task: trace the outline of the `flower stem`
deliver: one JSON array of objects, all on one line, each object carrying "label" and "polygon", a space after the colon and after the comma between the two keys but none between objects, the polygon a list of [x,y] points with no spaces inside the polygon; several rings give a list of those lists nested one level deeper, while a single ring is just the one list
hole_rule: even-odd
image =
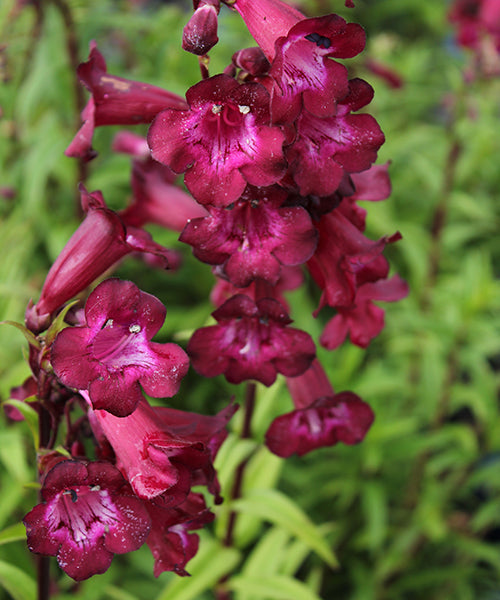
[{"label": "flower stem", "polygon": [[[76,28],[71,11],[70,6],[63,0],[51,0],[61,15],[64,25],[66,37],[66,45],[68,61],[73,75],[73,86],[76,112],[75,125],[77,131],[81,124],[80,115],[86,103],[84,89],[76,76],[77,68],[80,62],[79,56],[78,39]],[[81,157],[78,161],[77,183],[85,183],[88,176],[88,162]],[[80,201],[80,194],[78,191],[75,196],[76,208],[77,217],[81,217],[82,213]]]},{"label": "flower stem", "polygon": [[[244,420],[240,437],[242,439],[249,439],[251,436],[251,422],[254,410],[255,404],[256,385],[252,382],[247,384],[245,399],[245,409]],[[247,458],[240,463],[236,470],[235,477],[231,494],[231,501],[241,497],[244,473],[246,467],[249,459]],[[237,514],[234,510],[230,512],[224,543],[225,547],[232,547],[234,539],[234,530]]]},{"label": "flower stem", "polygon": [[[46,556],[37,556],[37,574],[38,600],[49,600],[50,594],[50,557]],[[39,448],[42,449],[47,447],[51,438],[51,426],[52,420],[50,414],[43,405],[43,403],[40,403],[39,426]],[[40,502],[43,500],[39,497]]]},{"label": "flower stem", "polygon": [[[245,408],[244,419],[240,436],[241,439],[250,439],[252,434],[251,427],[251,423],[254,411],[256,396],[256,383],[247,383],[245,398]],[[235,473],[235,476],[230,498],[234,500],[241,497],[245,469],[250,459],[246,457],[238,466]],[[234,543],[234,533],[237,517],[236,511],[230,511],[226,532],[223,542],[224,547],[232,547]],[[217,600],[230,600],[231,596],[229,592],[224,589],[224,583],[230,578],[230,573],[219,580],[219,588],[215,591]]]},{"label": "flower stem", "polygon": [[50,557],[46,556],[37,556],[38,593],[37,600],[49,600],[50,594]]}]

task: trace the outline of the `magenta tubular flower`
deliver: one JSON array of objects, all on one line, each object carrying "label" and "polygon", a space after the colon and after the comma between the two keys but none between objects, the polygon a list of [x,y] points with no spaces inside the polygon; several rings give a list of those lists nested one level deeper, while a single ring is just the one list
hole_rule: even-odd
[{"label": "magenta tubular flower", "polygon": [[214,460],[221,445],[227,436],[226,426],[239,407],[237,404],[230,404],[213,416],[200,414],[166,407],[154,407],[153,410],[166,429],[177,437],[192,442],[202,442],[210,451],[212,460]]},{"label": "magenta tubular flower", "polygon": [[287,196],[285,191],[276,187],[271,188],[248,188],[243,196],[230,208],[208,207],[209,216],[189,221],[179,239],[193,246],[193,253],[201,261],[214,265],[221,265],[223,275],[237,287],[247,287],[254,279],[262,279],[273,284],[278,281],[282,265],[293,266],[306,262],[311,256],[316,248],[317,234],[307,211],[301,207],[281,207]]},{"label": "magenta tubular flower", "polygon": [[401,237],[399,233],[383,237],[376,241],[369,240],[337,209],[327,214],[322,216],[318,224],[319,240],[316,252],[308,262],[308,267],[314,279],[323,292],[318,310],[327,305],[334,307],[344,306],[348,307],[353,305],[357,288],[364,283],[376,281],[387,277],[389,266],[382,254],[386,244],[396,241]]},{"label": "magenta tubular flower", "polygon": [[124,417],[132,412],[142,397],[141,386],[146,393],[154,397],[170,397],[177,393],[181,381],[188,369],[188,359],[184,351],[176,344],[162,344],[150,341],[161,327],[165,319],[166,309],[158,299],[140,290],[132,282],[110,279],[101,283],[90,295],[85,306],[86,326],[67,328],[60,332],[52,345],[51,362],[57,376],[64,385],[81,390],[87,390],[94,408],[106,410],[117,416]]},{"label": "magenta tubular flower", "polygon": [[269,126],[269,95],[266,89],[258,83],[239,84],[228,75],[220,74],[200,82],[189,89],[186,95],[190,110],[165,110],[156,117],[149,130],[148,139],[153,158],[169,166],[177,173],[186,172],[184,181],[189,190],[200,203],[223,207],[229,205],[240,197],[248,183],[258,186],[267,186],[276,183],[286,171],[282,148],[285,137],[280,128]]},{"label": "magenta tubular flower", "polygon": [[187,351],[191,358],[193,366],[201,375],[208,377],[224,374],[227,380],[232,383],[240,383],[245,380],[254,379],[269,387],[275,380],[278,372],[290,376],[300,375],[308,368],[315,355],[315,346],[310,336],[303,331],[287,327],[292,322],[281,304],[274,299],[264,298],[255,302],[247,296],[240,294],[229,299],[212,314],[219,324],[195,330],[188,345]]},{"label": "magenta tubular flower", "polygon": [[125,79],[108,74],[105,59],[97,48],[95,41],[91,41],[88,61],[79,65],[77,72],[79,79],[92,94],[91,98],[82,113],[83,125],[64,153],[68,156],[84,158],[90,160],[97,155],[92,149],[92,138],[95,127],[103,125],[133,125],[141,123],[150,123],[157,114],[167,108],[185,108],[185,101],[177,95],[152,85]]},{"label": "magenta tubular flower", "polygon": [[373,91],[370,85],[361,79],[354,79],[349,82],[349,94],[338,106],[337,115],[326,118],[320,118],[303,109],[296,122],[297,136],[295,142],[286,150],[286,157],[289,163],[289,171],[299,189],[301,195],[329,196],[335,192],[346,173],[355,173],[367,170],[376,159],[378,150],[385,140],[383,133],[374,118],[367,114],[350,114],[351,111],[358,110],[370,102],[373,96]]},{"label": "magenta tubular flower", "polygon": [[68,460],[60,462],[47,473],[41,491],[43,503],[36,506],[23,519],[27,532],[28,547],[34,553],[56,556],[60,568],[77,582],[104,572],[109,568],[114,554],[121,554],[136,550],[146,541],[150,530],[151,520],[142,502],[133,493],[117,469],[110,464],[104,462],[82,463]]},{"label": "magenta tubular flower", "polygon": [[365,46],[365,34],[361,26],[351,23],[347,23],[337,15],[328,15],[307,20],[303,14],[279,0],[236,0],[233,6],[243,18],[250,32],[272,65],[270,73],[277,85],[272,100],[272,114],[274,122],[286,122],[293,121],[300,111],[302,103],[309,112],[320,117],[327,117],[335,114],[337,101],[341,100],[348,92],[347,71],[345,67],[330,58],[351,58],[361,52]]},{"label": "magenta tubular flower", "polygon": [[207,508],[202,494],[190,493],[186,500],[178,506],[168,509],[151,502],[145,503],[152,520],[152,527],[147,542],[155,560],[154,567],[154,576],[158,577],[162,572],[172,571],[181,576],[190,575],[185,569],[186,564],[197,553],[199,542],[199,536],[188,532],[202,527],[213,520],[214,516]]},{"label": "magenta tubular flower", "polygon": [[188,442],[197,443],[202,443],[210,455],[210,463],[205,464],[199,469],[191,470],[192,485],[202,485],[207,486],[209,491],[215,498],[217,504],[223,501],[220,495],[220,485],[212,465],[219,449],[227,436],[226,425],[240,406],[231,404],[213,416],[205,415],[163,407],[153,407],[158,418],[169,432],[178,438]]},{"label": "magenta tubular flower", "polygon": [[177,254],[155,243],[147,232],[133,227],[126,227],[120,217],[106,206],[101,191],[89,192],[81,185],[82,208],[86,213],[86,217],[72,236],[50,269],[43,286],[39,301],[35,306],[29,306],[26,313],[27,326],[35,332],[42,331],[50,321],[50,316],[68,301],[87,287],[121,259],[132,252],[150,253],[160,257],[164,267],[174,267],[180,262]]},{"label": "magenta tubular flower", "polygon": [[[121,419],[103,410],[91,411],[90,421],[97,438],[104,436],[112,446],[115,453],[118,467],[130,483],[134,491],[140,498],[152,500],[165,506],[176,506],[185,500],[194,482],[194,473],[198,479],[200,470],[204,475],[204,483],[217,494],[218,489],[209,446],[210,442],[203,433],[197,439],[187,435],[183,437],[171,432],[154,408],[143,398],[133,413]],[[194,418],[193,429],[197,426]],[[89,395],[83,392],[84,398]]]},{"label": "magenta tubular flower", "polygon": [[385,279],[362,285],[357,290],[353,307],[337,307],[337,313],[327,324],[320,338],[321,345],[330,350],[337,349],[349,333],[351,342],[359,347],[366,348],[369,344],[384,328],[384,310],[372,303],[376,301],[394,302],[406,297],[408,293],[408,284],[397,275],[389,279]]},{"label": "magenta tubular flower", "polygon": [[317,448],[333,445],[340,441],[346,444],[355,444],[362,440],[373,422],[374,416],[371,408],[352,392],[335,393],[320,362],[316,359],[302,375],[292,378],[287,378],[287,384],[295,407],[294,411],[277,417],[266,432],[266,444],[271,451],[281,457],[288,457],[295,453],[301,456]]},{"label": "magenta tubular flower", "polygon": [[346,68],[330,58],[351,58],[360,53],[366,44],[364,30],[357,24],[348,24],[339,15],[328,15],[316,18],[308,19],[301,13],[279,0],[237,0],[233,5],[243,18],[250,32],[272,65],[270,73],[277,85],[272,100],[272,114],[274,122],[293,121],[299,113],[303,102],[306,109],[313,114],[320,117],[333,116],[336,111],[336,105],[348,92],[348,78]]},{"label": "magenta tubular flower", "polygon": [[174,183],[177,177],[169,167],[161,164],[151,158],[146,138],[124,131],[116,135],[113,144],[113,150],[133,155],[131,183],[133,194],[133,201],[125,210],[120,211],[119,215],[127,226],[141,227],[148,223],[154,223],[166,228],[181,232],[189,220],[202,217],[209,213],[187,193]]},{"label": "magenta tubular flower", "polygon": [[277,417],[270,426],[266,434],[266,444],[270,451],[279,456],[286,458],[294,454],[301,456],[317,448],[334,445],[339,442],[350,445],[362,442],[374,419],[372,409],[356,395],[351,392],[342,392],[331,397],[323,397],[318,399],[306,408],[296,410]]},{"label": "magenta tubular flower", "polygon": [[338,15],[332,15],[303,20],[292,27],[285,38],[278,39],[276,43],[276,53],[270,72],[278,87],[272,99],[272,116],[274,122],[293,121],[300,112],[302,103],[307,111],[320,118],[330,117],[336,114],[338,104],[349,92],[347,68],[331,58],[351,58],[363,51],[365,44],[365,33],[361,26],[353,23],[348,23]]}]

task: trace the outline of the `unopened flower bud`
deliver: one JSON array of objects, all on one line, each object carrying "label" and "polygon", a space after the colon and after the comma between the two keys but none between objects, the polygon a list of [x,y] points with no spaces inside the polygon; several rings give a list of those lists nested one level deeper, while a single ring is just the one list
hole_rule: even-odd
[{"label": "unopened flower bud", "polygon": [[184,28],[182,46],[184,50],[200,56],[204,55],[218,42],[217,29],[218,24],[217,17],[220,8],[218,0],[201,0],[198,4],[193,15]]},{"label": "unopened flower bud", "polygon": [[269,72],[270,64],[263,52],[259,47],[250,47],[238,51],[233,55],[232,60],[234,65],[253,76],[265,75]]}]

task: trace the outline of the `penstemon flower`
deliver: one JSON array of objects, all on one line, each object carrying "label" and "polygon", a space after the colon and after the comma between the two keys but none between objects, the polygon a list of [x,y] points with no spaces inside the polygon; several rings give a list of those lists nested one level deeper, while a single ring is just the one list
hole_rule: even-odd
[{"label": "penstemon flower", "polygon": [[131,282],[110,279],[103,282],[90,295],[85,307],[86,324],[80,327],[66,328],[59,333],[52,347],[51,362],[57,377],[66,386],[88,391],[92,406],[96,409],[104,409],[115,415],[123,417],[132,413],[142,396],[140,387],[147,393],[155,397],[171,397],[178,391],[181,381],[188,369],[188,359],[184,351],[175,344],[162,344],[150,341],[164,323],[166,309],[158,299],[140,290]]},{"label": "penstemon flower", "polygon": [[229,382],[236,383],[252,379],[259,381],[268,386],[274,382],[278,372],[291,377],[299,375],[307,369],[315,356],[315,345],[308,333],[287,326],[292,322],[283,306],[277,301],[271,298],[263,298],[255,302],[246,295],[239,294],[229,299],[212,314],[219,324],[197,330],[192,336],[187,349],[194,368],[203,376],[212,377],[223,373]]},{"label": "penstemon flower", "polygon": [[271,424],[266,434],[266,445],[275,454],[282,457],[288,457],[295,453],[301,456],[315,449],[333,445],[339,442],[350,445],[361,442],[372,424],[374,416],[370,407],[352,392],[335,393],[319,361],[315,360],[307,371],[295,378],[287,378],[287,383],[296,410],[277,417]]},{"label": "penstemon flower", "polygon": [[304,208],[283,206],[287,198],[285,190],[276,186],[268,188],[254,188],[249,185],[241,198],[230,207],[225,208],[207,207],[208,216],[190,220],[185,227],[179,239],[193,246],[193,253],[199,260],[214,265],[220,265],[224,276],[237,287],[246,287],[256,278],[275,284],[278,280],[282,266],[292,266],[302,264],[311,257],[316,247],[317,234],[309,215]]},{"label": "penstemon flower", "polygon": [[286,137],[280,128],[269,125],[269,94],[264,87],[256,83],[239,84],[227,75],[221,74],[199,82],[186,92],[189,110],[166,109],[157,116],[149,130],[148,139],[153,158],[169,166],[177,173],[186,172],[184,182],[195,198],[202,204],[211,204],[215,206],[227,206],[239,198],[248,183],[258,186],[267,186],[277,182],[285,173],[285,162],[281,148]]},{"label": "penstemon flower", "polygon": [[55,465],[45,476],[41,493],[43,501],[24,517],[28,540],[28,547],[34,552],[57,557],[58,564],[69,576],[78,581],[106,571],[110,565],[114,554],[122,554],[138,549],[147,539],[151,524],[151,519],[142,501],[135,496],[125,480],[116,468],[105,462],[84,463],[66,460]]}]

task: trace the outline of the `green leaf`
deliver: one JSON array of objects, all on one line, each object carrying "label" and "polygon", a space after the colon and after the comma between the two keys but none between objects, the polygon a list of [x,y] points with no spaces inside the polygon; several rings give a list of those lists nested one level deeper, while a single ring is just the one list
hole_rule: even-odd
[{"label": "green leaf", "polygon": [[0,585],[12,596],[13,600],[36,600],[36,582],[22,570],[10,564],[0,560]]},{"label": "green leaf", "polygon": [[290,533],[279,527],[272,527],[261,539],[246,561],[243,571],[243,576],[247,578],[258,577],[265,575],[272,575],[279,571],[282,562],[286,553],[286,547],[290,537]]},{"label": "green leaf", "polygon": [[8,543],[26,539],[26,531],[23,523],[18,523],[6,528],[0,532],[0,545]]},{"label": "green leaf", "polygon": [[303,583],[283,575],[273,575],[255,578],[253,577],[237,576],[229,580],[227,587],[234,591],[242,591],[250,593],[254,596],[262,600],[322,600]]},{"label": "green leaf", "polygon": [[234,434],[230,433],[218,453],[215,461],[215,465],[220,483],[223,490],[229,490],[232,481],[238,465],[248,458],[255,449],[258,444],[253,440],[240,438]]},{"label": "green leaf", "polygon": [[63,322],[67,313],[74,305],[78,303],[78,300],[75,300],[66,305],[59,313],[50,326],[46,334],[46,342],[48,347],[52,343],[59,332],[63,329],[67,327],[67,324]]},{"label": "green leaf", "polygon": [[112,585],[106,586],[104,597],[110,600],[139,600],[138,597],[130,593]]},{"label": "green leaf", "polygon": [[231,509],[246,514],[254,515],[281,527],[303,541],[307,546],[313,550],[329,565],[333,568],[338,566],[337,560],[329,545],[323,537],[317,527],[292,500],[283,494],[275,490],[253,490],[243,498],[231,502]]},{"label": "green leaf", "polygon": [[238,550],[224,547],[217,541],[203,536],[198,553],[188,564],[188,570],[192,577],[177,578],[162,591],[156,600],[198,600],[205,590],[213,589],[221,578],[229,573],[236,567],[240,560],[240,554]]},{"label": "green leaf", "polygon": [[22,325],[14,321],[4,320],[5,321],[0,321],[0,325],[4,324],[12,326],[19,330],[24,336],[30,345],[35,347],[35,348],[39,349],[41,348],[40,344],[35,336],[32,332]]},{"label": "green leaf", "polygon": [[20,400],[14,399],[9,399],[3,404],[17,408],[23,415],[28,426],[31,431],[34,442],[35,448],[38,449],[39,445],[39,417],[37,411],[25,402]]}]

